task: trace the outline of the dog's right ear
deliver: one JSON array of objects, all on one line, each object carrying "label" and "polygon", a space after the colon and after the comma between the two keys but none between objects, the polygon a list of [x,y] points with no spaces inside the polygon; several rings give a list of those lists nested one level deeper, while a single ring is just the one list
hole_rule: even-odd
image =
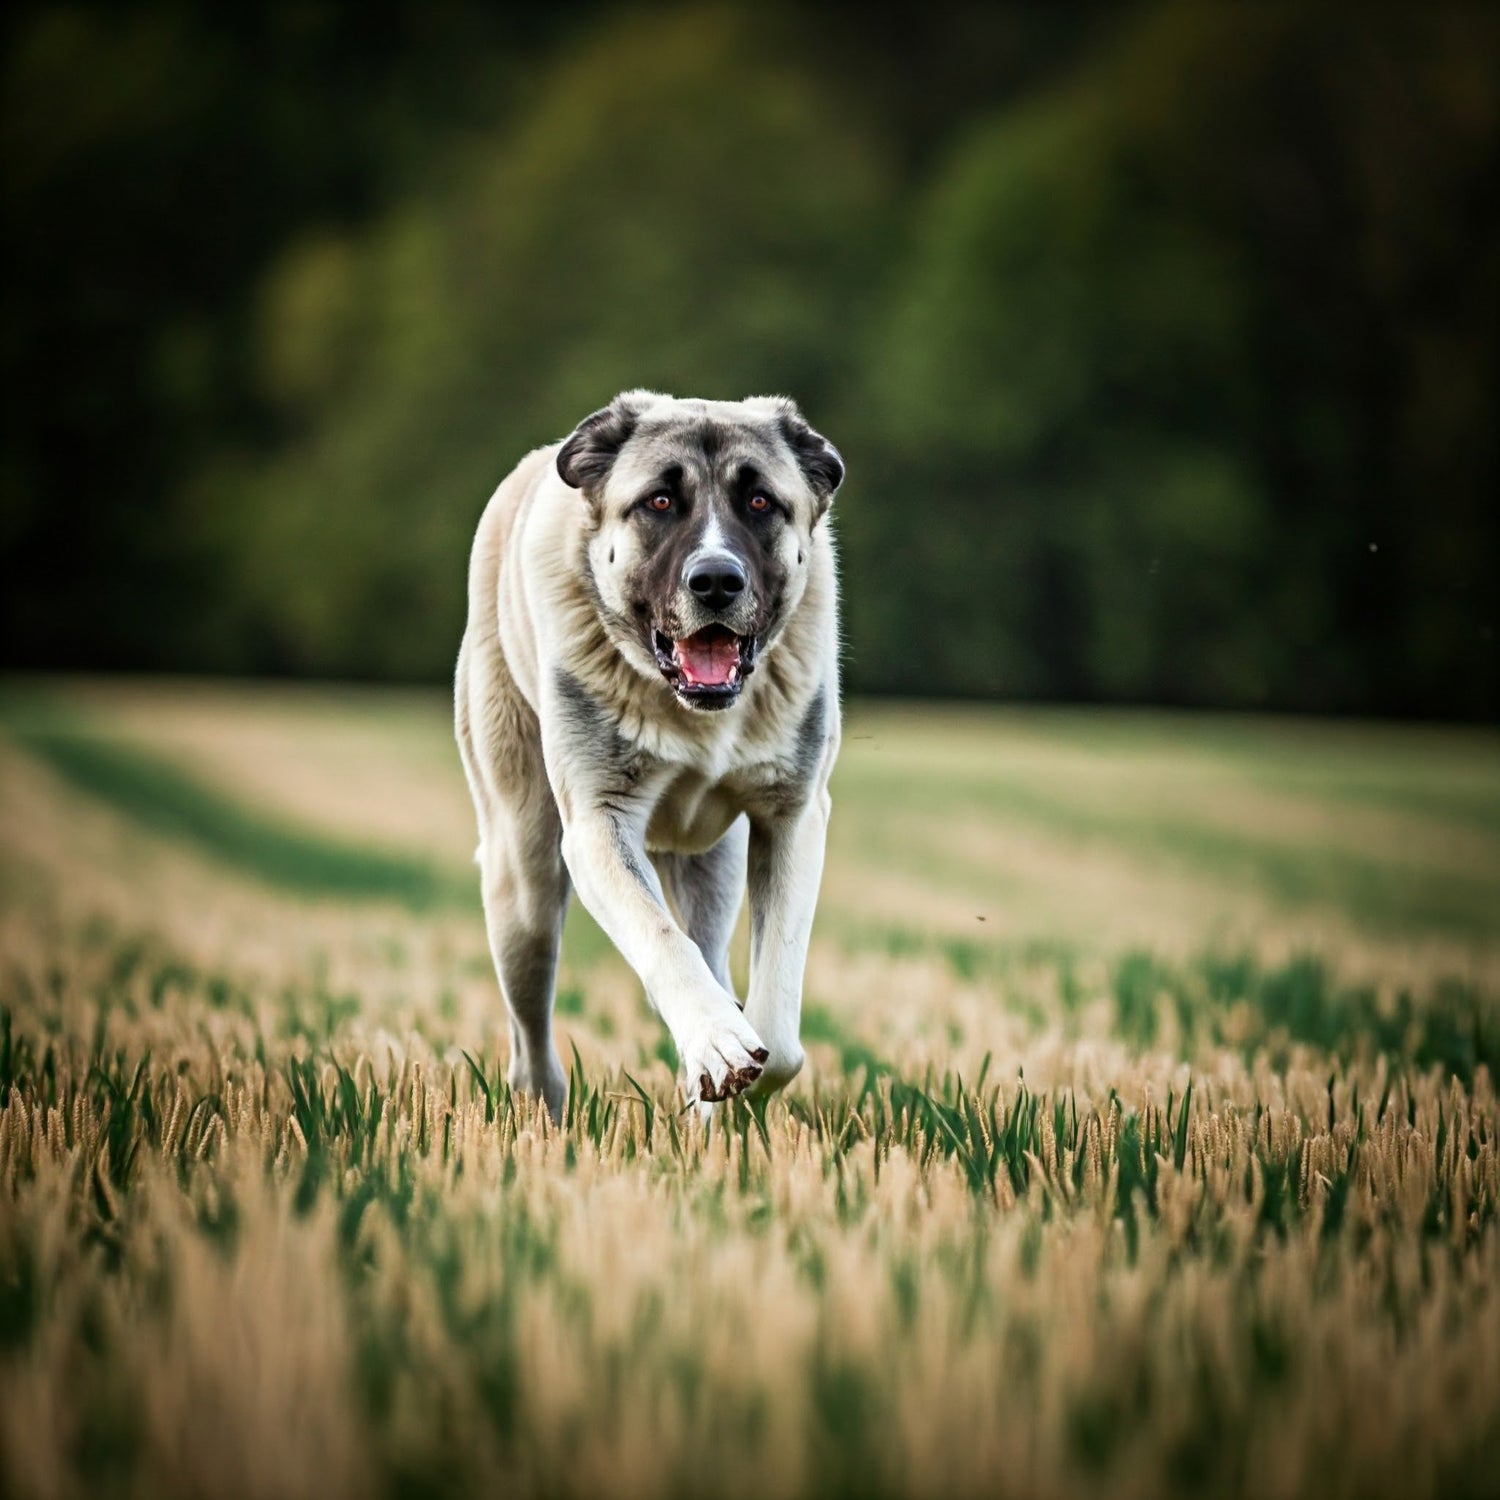
[{"label": "dog's right ear", "polygon": [[634,431],[642,409],[632,398],[634,392],[617,396],[609,405],[584,418],[564,442],[556,457],[557,473],[572,489],[593,490],[604,481],[624,445]]}]

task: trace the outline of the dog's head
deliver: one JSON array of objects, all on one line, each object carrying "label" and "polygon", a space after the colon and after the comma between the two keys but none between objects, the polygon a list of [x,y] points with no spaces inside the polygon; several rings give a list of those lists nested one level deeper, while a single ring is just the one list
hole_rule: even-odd
[{"label": "dog's head", "polygon": [[617,648],[643,673],[659,674],[681,702],[697,710],[732,706],[759,656],[771,648],[804,597],[814,534],[845,474],[834,446],[810,427],[792,400],[759,397],[737,402],[683,400],[641,391],[625,393],[581,423],[556,454],[557,472],[568,485],[581,491],[589,509],[587,564],[603,622]]}]

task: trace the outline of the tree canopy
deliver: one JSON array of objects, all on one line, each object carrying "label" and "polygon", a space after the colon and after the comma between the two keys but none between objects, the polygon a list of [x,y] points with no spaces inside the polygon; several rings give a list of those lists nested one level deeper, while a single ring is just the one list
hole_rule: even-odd
[{"label": "tree canopy", "polygon": [[976,8],[922,26],[879,12],[750,7],[502,12],[394,5],[242,18],[173,5],[24,7],[8,21],[4,63],[5,431],[0,527],[8,577],[0,621],[8,663],[437,679],[449,669],[463,618],[465,553],[482,503],[514,461],[629,385],[720,396],[789,391],[844,450],[851,477],[834,510],[845,564],[849,682],[876,691],[1493,717],[1500,703],[1495,637],[1499,27],[1483,10],[1155,5],[1122,11]]}]

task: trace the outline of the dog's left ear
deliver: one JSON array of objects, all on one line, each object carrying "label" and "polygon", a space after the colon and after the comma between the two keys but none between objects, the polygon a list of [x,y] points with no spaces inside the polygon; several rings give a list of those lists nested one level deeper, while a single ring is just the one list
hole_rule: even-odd
[{"label": "dog's left ear", "polygon": [[780,425],[783,436],[792,450],[815,496],[817,520],[825,514],[845,476],[845,466],[839,451],[832,443],[810,425],[793,401],[785,401],[781,406]]},{"label": "dog's left ear", "polygon": [[627,392],[618,396],[607,406],[584,418],[564,442],[556,457],[557,472],[564,482],[574,489],[592,490],[604,481],[623,447],[635,430],[642,408],[635,398],[636,392]]}]

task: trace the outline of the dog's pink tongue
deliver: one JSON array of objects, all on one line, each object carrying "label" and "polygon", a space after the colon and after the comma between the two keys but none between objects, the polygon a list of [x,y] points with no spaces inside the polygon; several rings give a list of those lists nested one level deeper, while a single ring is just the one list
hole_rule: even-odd
[{"label": "dog's pink tongue", "polygon": [[674,643],[684,679],[694,686],[723,686],[731,681],[738,666],[739,652],[738,638],[730,634],[716,631],[712,633],[702,632]]}]

